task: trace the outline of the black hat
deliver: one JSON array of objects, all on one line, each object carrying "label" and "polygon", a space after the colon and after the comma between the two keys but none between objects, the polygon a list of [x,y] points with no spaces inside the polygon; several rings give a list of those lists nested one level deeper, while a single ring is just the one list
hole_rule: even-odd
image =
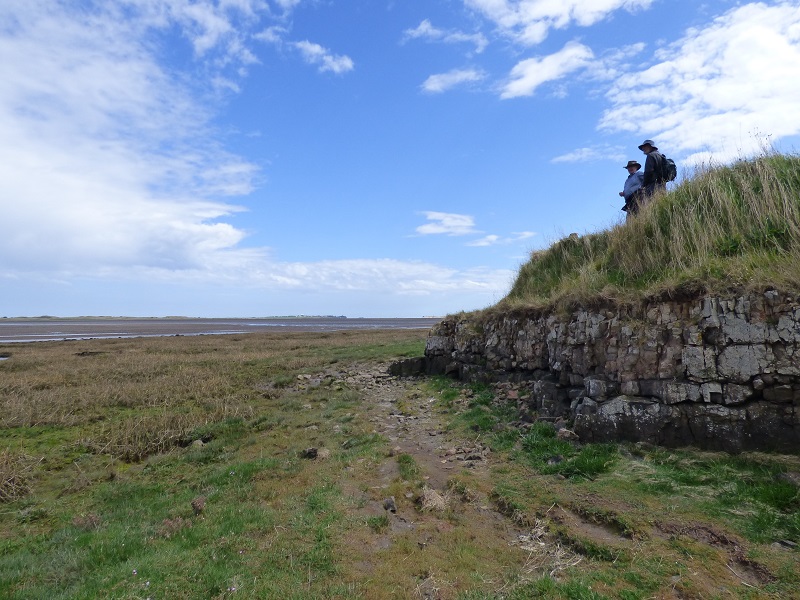
[{"label": "black hat", "polygon": [[641,164],[634,160],[629,160],[627,164],[623,168],[627,169],[628,168],[634,166],[638,169],[637,170],[641,168]]},{"label": "black hat", "polygon": [[652,140],[646,139],[642,144],[637,147],[642,151],[644,146],[649,145],[654,149],[652,150],[658,150],[657,146],[655,144]]}]

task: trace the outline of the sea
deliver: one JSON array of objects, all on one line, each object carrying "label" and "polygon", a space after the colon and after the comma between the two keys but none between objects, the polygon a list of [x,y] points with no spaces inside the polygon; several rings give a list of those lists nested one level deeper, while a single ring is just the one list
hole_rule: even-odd
[{"label": "sea", "polygon": [[187,317],[143,318],[92,317],[80,318],[60,318],[52,317],[30,318],[0,318],[0,344],[43,341],[113,338],[239,334],[268,331],[308,331],[315,332],[380,329],[429,329],[442,319],[437,317],[407,318],[358,318],[336,317],[299,317],[240,318],[191,318]]}]

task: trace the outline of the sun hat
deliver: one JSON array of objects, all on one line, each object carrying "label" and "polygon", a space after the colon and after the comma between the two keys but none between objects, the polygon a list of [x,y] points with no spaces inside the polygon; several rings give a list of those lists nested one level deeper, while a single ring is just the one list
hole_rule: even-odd
[{"label": "sun hat", "polygon": [[629,160],[627,164],[623,168],[627,169],[628,168],[634,166],[638,169],[637,170],[641,168],[641,164],[634,160]]},{"label": "sun hat", "polygon": [[642,151],[644,146],[649,145],[654,149],[652,150],[659,150],[653,141],[654,140],[647,139],[642,142],[643,143],[637,147]]}]

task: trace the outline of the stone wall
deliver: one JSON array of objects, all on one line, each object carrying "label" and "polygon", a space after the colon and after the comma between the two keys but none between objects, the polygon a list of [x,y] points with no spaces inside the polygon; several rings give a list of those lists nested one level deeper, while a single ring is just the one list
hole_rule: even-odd
[{"label": "stone wall", "polygon": [[773,291],[730,298],[705,297],[688,301],[663,301],[637,306],[608,306],[561,315],[542,313],[508,313],[477,319],[451,317],[438,324],[427,337],[425,367],[428,373],[452,374],[463,380],[517,381],[530,409],[543,418],[565,418],[583,441],[641,441],[670,446],[695,445],[703,448],[730,451],[754,449],[798,452],[800,439],[800,298]]}]

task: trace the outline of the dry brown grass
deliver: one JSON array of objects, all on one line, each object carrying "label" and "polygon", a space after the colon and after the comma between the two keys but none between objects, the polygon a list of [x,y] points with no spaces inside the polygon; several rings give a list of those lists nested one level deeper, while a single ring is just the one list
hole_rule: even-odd
[{"label": "dry brown grass", "polygon": [[30,490],[29,479],[32,467],[33,460],[27,457],[13,454],[7,450],[0,451],[0,503],[4,503],[11,502],[25,496]]},{"label": "dry brown grass", "polygon": [[368,356],[372,350],[405,344],[412,338],[420,339],[420,332],[397,331],[393,332],[346,331],[331,333],[256,333],[247,335],[149,338],[50,342],[12,345],[12,358],[0,363],[0,428],[67,428],[78,446],[128,461],[134,461],[191,442],[190,434],[199,428],[228,419],[250,420],[270,395],[269,391],[301,372],[336,362],[344,347]]}]

